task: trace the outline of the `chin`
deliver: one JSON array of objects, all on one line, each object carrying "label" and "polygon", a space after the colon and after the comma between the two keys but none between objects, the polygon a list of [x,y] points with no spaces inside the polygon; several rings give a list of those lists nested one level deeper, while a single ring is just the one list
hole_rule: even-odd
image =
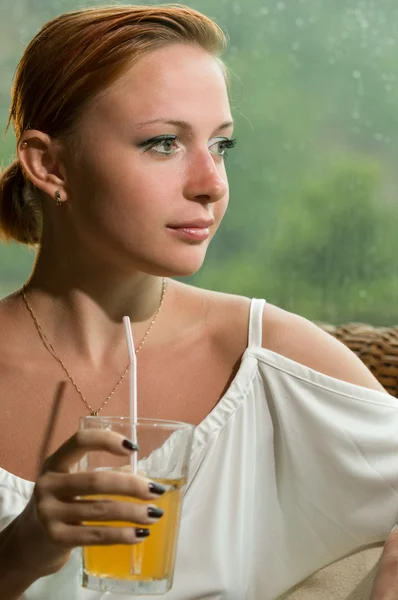
[{"label": "chin", "polygon": [[152,265],[151,272],[154,275],[165,277],[187,277],[193,275],[198,271],[199,271],[203,263],[203,261],[200,262],[202,263],[193,265],[183,264],[175,264],[173,265],[165,263],[156,266]]},{"label": "chin", "polygon": [[178,277],[186,277],[194,274],[199,271],[203,264],[205,259],[208,246],[208,243],[206,245],[188,248],[184,251],[178,251],[169,256],[168,265],[173,272],[173,276]]},{"label": "chin", "polygon": [[207,252],[203,251],[201,252],[189,253],[179,252],[172,255],[168,255],[165,253],[161,258],[157,257],[157,260],[147,261],[141,265],[142,270],[153,275],[164,277],[186,277],[195,274],[202,266]]}]

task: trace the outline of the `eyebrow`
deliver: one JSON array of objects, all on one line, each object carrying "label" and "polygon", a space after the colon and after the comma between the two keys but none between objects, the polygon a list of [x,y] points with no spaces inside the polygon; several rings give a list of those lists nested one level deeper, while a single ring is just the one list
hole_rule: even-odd
[{"label": "eyebrow", "polygon": [[[160,119],[156,119],[136,124],[136,128],[142,128],[148,125],[158,123],[175,126],[187,131],[192,131],[193,128],[188,122],[180,120],[171,120],[159,118]],[[226,121],[219,126],[215,131],[220,131],[234,126],[234,121]]]}]

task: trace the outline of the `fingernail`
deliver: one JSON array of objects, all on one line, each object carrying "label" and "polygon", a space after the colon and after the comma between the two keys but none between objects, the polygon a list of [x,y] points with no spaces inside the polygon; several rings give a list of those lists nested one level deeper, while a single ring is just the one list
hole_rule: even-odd
[{"label": "fingernail", "polygon": [[164,513],[163,509],[162,509],[158,507],[153,507],[149,506],[147,511],[148,517],[153,518],[158,518],[162,517]]},{"label": "fingernail", "polygon": [[122,446],[127,449],[131,451],[137,451],[139,450],[139,446],[137,444],[133,443],[129,440],[128,439],[124,439],[122,443]]},{"label": "fingernail", "polygon": [[149,483],[149,491],[154,494],[161,495],[165,493],[166,491],[166,487],[160,484],[154,483]]},{"label": "fingernail", "polygon": [[139,538],[144,538],[149,536],[150,534],[150,530],[146,528],[136,528],[135,531],[136,537]]}]

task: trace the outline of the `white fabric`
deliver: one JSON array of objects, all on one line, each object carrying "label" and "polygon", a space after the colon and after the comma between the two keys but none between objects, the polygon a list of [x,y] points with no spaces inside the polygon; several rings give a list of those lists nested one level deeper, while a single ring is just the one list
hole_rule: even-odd
[{"label": "white fabric", "polygon": [[[385,539],[396,520],[398,509],[398,403],[395,398],[326,376],[261,347],[261,318],[264,301],[252,300],[249,342],[236,377],[227,392],[214,409],[195,430],[190,477],[184,501],[174,587],[164,597],[168,600],[273,600],[319,569],[363,547]],[[107,593],[103,595],[79,587],[79,550],[75,550],[71,559],[59,573],[39,580],[24,593],[23,600],[114,600],[122,597]],[[0,469],[0,527],[4,526],[23,509],[33,489],[33,485]]]}]

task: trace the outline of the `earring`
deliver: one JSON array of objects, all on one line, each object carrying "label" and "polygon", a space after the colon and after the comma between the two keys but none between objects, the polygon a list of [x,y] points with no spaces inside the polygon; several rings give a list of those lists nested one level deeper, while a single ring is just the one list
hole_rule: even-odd
[{"label": "earring", "polygon": [[55,194],[56,204],[59,208],[62,204],[61,197],[61,193],[58,189]]}]

